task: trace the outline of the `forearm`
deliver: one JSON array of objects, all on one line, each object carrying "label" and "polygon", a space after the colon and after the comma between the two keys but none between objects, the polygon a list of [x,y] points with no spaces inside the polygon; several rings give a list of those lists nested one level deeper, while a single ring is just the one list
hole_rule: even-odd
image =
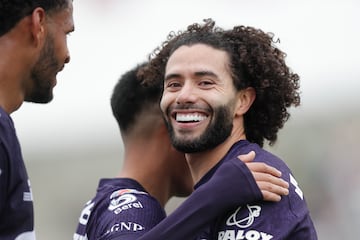
[{"label": "forearm", "polygon": [[244,163],[237,159],[233,159],[221,165],[209,181],[201,186],[192,193],[188,199],[183,202],[176,210],[154,228],[142,236],[139,240],[168,239],[177,240],[190,239],[195,236],[199,231],[205,227],[218,216],[228,210],[237,206],[263,199],[261,193],[251,173]]}]

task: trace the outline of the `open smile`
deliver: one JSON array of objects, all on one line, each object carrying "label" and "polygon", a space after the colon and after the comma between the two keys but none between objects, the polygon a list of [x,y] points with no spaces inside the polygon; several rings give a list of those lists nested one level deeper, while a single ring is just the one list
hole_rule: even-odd
[{"label": "open smile", "polygon": [[175,113],[174,116],[175,120],[180,123],[197,122],[199,122],[204,120],[209,116],[203,113],[196,112],[192,112],[190,113]]}]

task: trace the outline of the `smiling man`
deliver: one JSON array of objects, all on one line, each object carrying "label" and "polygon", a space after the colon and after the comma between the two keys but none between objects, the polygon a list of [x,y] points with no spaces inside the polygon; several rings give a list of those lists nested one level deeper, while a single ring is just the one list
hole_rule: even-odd
[{"label": "smiling man", "polygon": [[[251,27],[237,26],[230,30],[226,30],[216,27],[214,21],[208,18],[203,25],[197,24],[190,25],[186,31],[170,34],[165,42],[156,53],[148,67],[144,72],[148,77],[147,84],[163,84],[164,90],[161,102],[161,107],[167,123],[173,145],[180,151],[185,152],[196,189],[209,185],[213,176],[219,168],[240,154],[252,151],[256,152],[255,161],[269,164],[282,172],[282,178],[290,184],[289,195],[285,196],[278,202],[273,203],[261,201],[238,206],[217,216],[217,218],[198,234],[194,239],[212,239],[225,240],[248,239],[318,239],[302,192],[291,171],[282,160],[262,148],[264,141],[274,144],[277,139],[277,134],[289,117],[288,107],[300,105],[298,74],[291,72],[285,61],[285,54],[275,46],[272,35]],[[222,184],[225,190],[234,180],[242,175],[231,175],[229,182]],[[209,208],[207,214],[211,214],[214,210]]]},{"label": "smiling man", "polygon": [[[114,89],[111,99],[111,105],[114,116],[118,124],[124,146],[123,166],[116,177],[101,179],[95,197],[88,201],[81,213],[78,226],[73,238],[75,240],[105,240],[124,239],[128,240],[153,239],[187,239],[212,220],[213,216],[209,214],[205,217],[202,213],[210,207],[215,207],[220,214],[224,209],[218,208],[219,201],[226,208],[238,205],[240,201],[245,203],[263,199],[269,201],[279,201],[282,195],[287,194],[288,184],[279,178],[280,173],[265,164],[251,162],[254,156],[253,152],[239,157],[244,163],[238,159],[223,165],[212,178],[212,183],[192,193],[193,182],[184,154],[175,150],[171,143],[159,104],[162,93],[162,88],[156,85],[146,86],[142,84],[142,79],[137,77],[138,72],[144,64],[135,67],[121,76]],[[167,219],[164,209],[165,205],[172,196],[187,196],[191,194],[181,206],[175,218],[172,214]],[[225,189],[219,183],[226,180],[229,173],[245,176],[234,180],[232,186]],[[166,236],[159,236],[157,226],[160,222],[160,228],[165,225],[165,230],[160,231]],[[175,229],[169,228],[168,221],[173,223],[172,219],[176,219]],[[209,194],[216,194],[213,198],[208,198]],[[155,230],[155,235],[148,231]]]},{"label": "smiling man", "polygon": [[53,89],[56,84],[56,76],[70,60],[69,52],[67,46],[67,35],[74,30],[73,15],[73,6],[71,0],[48,0],[16,1],[0,0],[0,50],[1,54],[0,63],[0,240],[35,240],[33,202],[30,186],[19,143],[16,134],[14,125],[10,115],[20,107],[24,101],[39,103],[49,103],[53,97]]}]

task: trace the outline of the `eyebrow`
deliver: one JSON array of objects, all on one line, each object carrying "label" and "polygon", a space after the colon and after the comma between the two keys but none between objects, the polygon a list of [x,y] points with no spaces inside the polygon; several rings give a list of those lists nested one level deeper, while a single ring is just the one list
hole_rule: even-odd
[{"label": "eyebrow", "polygon": [[170,74],[166,75],[164,81],[168,81],[168,80],[173,78],[177,78],[181,76],[182,75],[178,74],[173,73],[175,74]]},{"label": "eyebrow", "polygon": [[205,76],[209,76],[213,77],[218,78],[218,75],[211,71],[207,71],[206,70],[202,71],[199,71],[194,73],[195,76],[200,77]]},{"label": "eyebrow", "polygon": [[[205,71],[198,71],[193,74],[197,77],[209,76],[213,77],[218,78],[218,75],[211,71],[207,71],[203,70]],[[167,81],[172,78],[177,78],[181,76],[181,74],[173,73],[174,74],[170,74],[165,76],[165,80],[163,81]]]}]

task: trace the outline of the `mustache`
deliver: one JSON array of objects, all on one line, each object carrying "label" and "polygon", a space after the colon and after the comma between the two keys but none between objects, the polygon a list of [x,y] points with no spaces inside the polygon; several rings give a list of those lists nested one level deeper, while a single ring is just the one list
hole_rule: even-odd
[{"label": "mustache", "polygon": [[194,112],[197,111],[203,112],[209,114],[213,113],[214,112],[213,109],[207,106],[191,103],[181,103],[183,104],[178,104],[170,106],[166,109],[166,113],[167,115],[171,114],[175,112],[187,110],[185,111],[191,111],[193,110]]},{"label": "mustache", "polygon": [[168,108],[169,111],[178,110],[189,110],[193,109],[196,110],[200,110],[209,112],[213,111],[208,107],[205,107],[197,104],[191,103],[183,103],[179,104],[173,105]]}]

